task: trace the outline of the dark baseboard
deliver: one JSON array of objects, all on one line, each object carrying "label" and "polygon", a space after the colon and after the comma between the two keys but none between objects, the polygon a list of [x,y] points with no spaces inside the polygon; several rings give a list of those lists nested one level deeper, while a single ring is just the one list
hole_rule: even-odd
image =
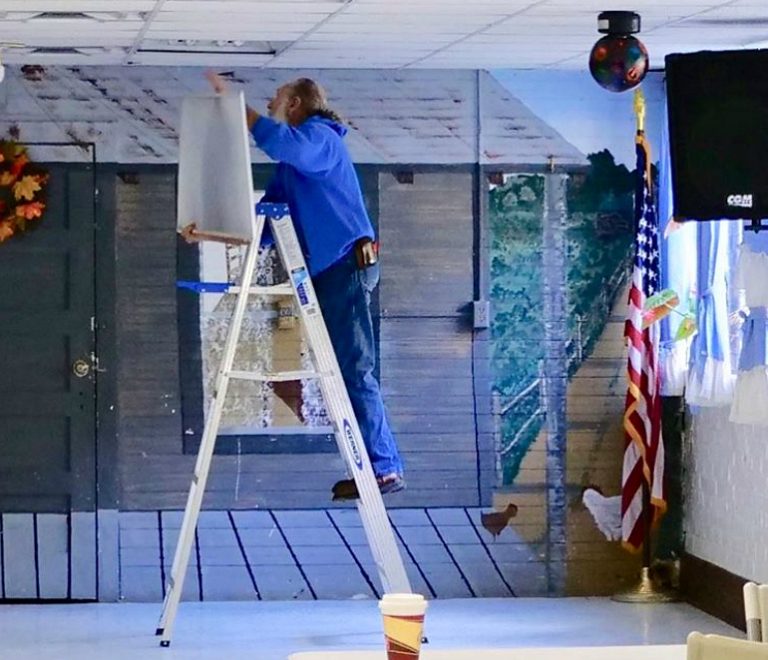
[{"label": "dark baseboard", "polygon": [[695,607],[745,632],[745,618],[743,602],[743,585],[747,580],[709,562],[684,552],[680,564],[680,591],[686,601]]}]

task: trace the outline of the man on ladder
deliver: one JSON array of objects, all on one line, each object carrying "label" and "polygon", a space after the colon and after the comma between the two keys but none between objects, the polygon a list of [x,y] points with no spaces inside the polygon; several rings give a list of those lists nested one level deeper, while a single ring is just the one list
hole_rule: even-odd
[{"label": "man on ladder", "polygon": [[[187,241],[207,240],[249,245],[238,283],[185,283],[202,292],[215,290],[237,295],[194,470],[157,632],[161,637],[160,646],[169,647],[215,446],[230,381],[284,382],[307,378],[317,379],[339,449],[353,479],[340,481],[334,487],[334,499],[356,499],[363,527],[385,594],[412,594],[410,582],[380,494],[404,488],[400,458],[387,422],[378,386],[373,378],[374,348],[368,296],[378,277],[373,233],[349,157],[341,142],[342,128],[337,122],[312,113],[329,114],[322,92],[313,82],[301,80],[281,89],[270,104],[270,111],[287,122],[274,121],[246,108],[242,92],[220,96],[191,98],[183,104],[179,152],[193,155],[180,160],[178,222]],[[249,297],[290,294],[295,300],[314,368],[310,371],[266,373],[233,369]],[[247,128],[251,129],[260,145],[281,163],[274,181],[269,186],[269,195],[286,202],[254,204]],[[285,283],[266,287],[253,284],[266,221],[275,241],[278,255],[289,276]],[[201,169],[200,147],[225,156],[219,167],[226,171],[232,158],[232,195],[217,199],[218,187],[212,189],[209,175]],[[210,80],[217,92],[224,93],[225,82],[211,73]],[[322,288],[323,296],[316,295],[315,286]],[[363,454],[360,444],[369,445]]]},{"label": "man on ladder", "polygon": [[[379,281],[378,248],[353,165],[343,139],[347,131],[336,114],[329,109],[324,91],[313,80],[302,78],[280,87],[268,105],[269,116],[265,117],[248,106],[246,110],[247,123],[258,147],[279,164],[262,201],[288,204],[310,273],[318,300],[381,494],[397,492],[405,488],[402,460],[388,422],[378,383],[374,377],[375,349],[373,325],[369,307],[371,293]],[[355,499],[359,496],[354,479],[343,479],[333,486],[333,500]],[[225,93],[228,82],[212,71],[207,76],[216,93]]]}]

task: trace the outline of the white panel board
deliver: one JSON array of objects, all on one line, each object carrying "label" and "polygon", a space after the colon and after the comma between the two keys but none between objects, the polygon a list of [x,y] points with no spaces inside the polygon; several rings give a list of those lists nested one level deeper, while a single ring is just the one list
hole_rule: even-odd
[{"label": "white panel board", "polygon": [[243,240],[252,240],[255,224],[252,175],[244,96],[241,92],[219,95],[185,97],[182,105],[179,153],[178,226],[180,230],[193,222],[198,231],[226,236]]},{"label": "white panel board", "polygon": [[3,513],[2,518],[4,575],[5,591],[5,598],[12,599],[36,599],[38,595],[36,572],[36,554],[35,545],[34,514],[22,513]]}]

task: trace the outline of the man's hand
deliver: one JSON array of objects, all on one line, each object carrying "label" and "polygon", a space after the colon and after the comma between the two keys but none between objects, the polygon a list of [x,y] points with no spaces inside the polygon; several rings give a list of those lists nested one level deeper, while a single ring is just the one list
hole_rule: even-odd
[{"label": "man's hand", "polygon": [[181,229],[179,232],[182,238],[188,243],[192,243],[199,242],[199,238],[197,235],[197,228],[195,223],[190,223]]},{"label": "man's hand", "polygon": [[213,88],[217,94],[223,94],[227,92],[229,86],[227,82],[223,77],[218,74],[210,70],[205,73],[206,78]]},{"label": "man's hand", "polygon": [[[209,70],[205,75],[207,79],[217,94],[223,94],[229,91],[229,84],[221,75]],[[249,131],[260,117],[260,113],[251,107],[246,105],[246,123]]]}]

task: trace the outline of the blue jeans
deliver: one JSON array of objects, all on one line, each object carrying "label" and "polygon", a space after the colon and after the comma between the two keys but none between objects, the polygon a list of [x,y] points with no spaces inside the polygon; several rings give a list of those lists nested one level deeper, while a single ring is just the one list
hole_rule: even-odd
[{"label": "blue jeans", "polygon": [[354,252],[312,278],[313,284],[349,396],[376,477],[394,473],[402,474],[403,467],[396,443],[387,419],[379,385],[374,375],[376,354],[374,332],[370,309],[370,295],[379,281],[379,264],[361,270],[356,267]]}]

